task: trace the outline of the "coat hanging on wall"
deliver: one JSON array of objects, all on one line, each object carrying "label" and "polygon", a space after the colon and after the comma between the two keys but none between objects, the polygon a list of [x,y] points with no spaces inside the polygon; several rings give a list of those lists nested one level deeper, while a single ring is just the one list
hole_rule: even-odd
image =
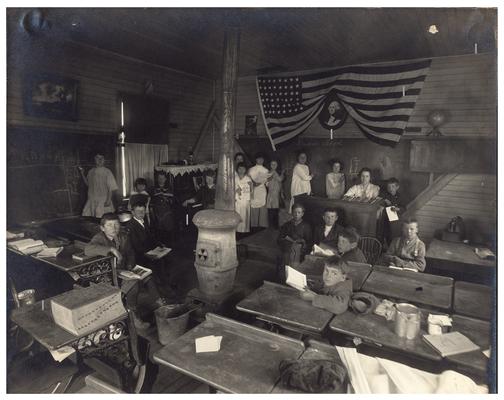
[{"label": "coat hanging on wall", "polygon": [[335,94],[339,103],[350,115],[360,129],[368,136],[395,143],[399,141],[407,125],[421,91],[432,60],[423,60],[404,63],[390,63],[378,65],[353,66],[315,72],[304,72],[258,76],[256,82],[260,106],[267,134],[274,150],[276,145],[291,139],[303,132],[324,109],[328,109],[331,102],[327,102],[329,96]]}]

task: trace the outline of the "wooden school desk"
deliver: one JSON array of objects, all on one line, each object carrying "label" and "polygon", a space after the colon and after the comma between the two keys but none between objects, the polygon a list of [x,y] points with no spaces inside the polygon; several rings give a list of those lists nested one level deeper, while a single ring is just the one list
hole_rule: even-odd
[{"label": "wooden school desk", "polygon": [[[63,272],[68,275],[77,283],[82,286],[86,286],[91,282],[95,283],[108,282],[117,286],[117,278],[115,266],[116,260],[114,256],[98,256],[89,258],[84,261],[75,261],[72,257],[73,254],[81,252],[83,250],[72,244],[64,247],[62,251],[55,257],[38,257],[35,255],[28,256],[8,247],[10,252],[24,258],[31,260],[34,265],[41,263],[52,268]],[[10,262],[16,264],[15,258],[12,258]]]},{"label": "wooden school desk", "polygon": [[443,359],[436,351],[423,341],[422,334],[427,334],[427,324],[426,322],[429,312],[421,309],[422,315],[421,329],[419,335],[413,340],[408,340],[405,338],[401,338],[395,334],[394,329],[395,325],[394,321],[388,321],[383,317],[373,313],[369,314],[356,314],[350,310],[333,318],[329,326],[331,331],[350,337],[359,338],[366,344],[373,346],[383,347],[398,351],[398,352],[435,361],[440,361]]},{"label": "wooden school desk", "polygon": [[[304,344],[300,341],[280,335],[249,325],[213,314],[207,313],[205,321],[171,343],[156,352],[153,357],[157,363],[171,367],[204,383],[217,390],[228,393],[270,393],[276,385],[280,376],[278,366],[283,359],[298,359],[305,349]],[[195,353],[195,339],[209,335],[223,336],[219,352]]]},{"label": "wooden school desk", "polygon": [[490,348],[490,334],[491,326],[490,322],[468,317],[457,315],[452,315],[452,331],[458,331],[466,336],[476,344],[480,346],[480,350],[451,356],[446,359],[451,363],[461,372],[486,378],[486,374],[489,358],[481,352]]},{"label": "wooden school desk", "polygon": [[131,376],[134,367],[140,363],[138,353],[136,332],[127,312],[119,317],[104,324],[91,333],[77,336],[66,331],[55,323],[51,311],[51,298],[12,310],[11,317],[12,321],[28,333],[47,350],[54,351],[69,347],[73,349],[78,356],[77,361],[79,367],[85,359],[90,359],[88,363],[104,365],[111,374],[108,378],[124,389],[130,390],[130,386],[134,381]]},{"label": "wooden school desk", "polygon": [[275,324],[279,325],[285,328],[303,334],[316,334],[320,335],[324,330],[333,316],[333,314],[328,311],[314,307],[310,301],[306,301],[301,298],[298,290],[291,287],[270,282],[264,281],[263,285],[252,293],[247,297],[235,306],[239,310],[254,315],[259,319]]},{"label": "wooden school desk", "polygon": [[486,260],[482,259],[475,254],[474,250],[476,246],[433,239],[430,243],[426,251],[427,271],[453,277],[458,280],[487,284],[491,285],[495,281],[496,267],[496,261]]},{"label": "wooden school desk", "polygon": [[404,271],[381,266],[374,266],[372,271],[366,280],[362,288],[363,291],[368,292],[393,299],[397,299],[444,310],[449,310],[452,305],[453,278],[432,275],[421,272]]}]

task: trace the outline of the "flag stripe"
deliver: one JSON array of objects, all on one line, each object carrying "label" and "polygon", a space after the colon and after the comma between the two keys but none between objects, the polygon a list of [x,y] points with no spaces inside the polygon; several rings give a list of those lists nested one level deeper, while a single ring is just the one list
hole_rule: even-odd
[{"label": "flag stripe", "polygon": [[273,145],[287,141],[304,131],[319,115],[327,104],[327,99],[338,99],[363,132],[373,137],[398,142],[407,125],[421,91],[429,70],[431,59],[421,61],[390,65],[354,66],[340,68],[312,73],[291,73],[257,77],[257,88],[261,110],[267,133]]}]

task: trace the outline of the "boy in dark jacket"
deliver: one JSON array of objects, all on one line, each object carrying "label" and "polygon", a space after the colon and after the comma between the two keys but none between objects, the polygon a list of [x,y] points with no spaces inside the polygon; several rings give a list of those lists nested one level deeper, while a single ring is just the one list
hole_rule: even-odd
[{"label": "boy in dark jacket", "polygon": [[340,259],[337,255],[326,259],[321,283],[312,285],[312,290],[307,288],[299,294],[303,300],[311,301],[313,306],[324,309],[337,315],[343,313],[347,310],[352,293],[352,281],[347,278],[348,264]]}]

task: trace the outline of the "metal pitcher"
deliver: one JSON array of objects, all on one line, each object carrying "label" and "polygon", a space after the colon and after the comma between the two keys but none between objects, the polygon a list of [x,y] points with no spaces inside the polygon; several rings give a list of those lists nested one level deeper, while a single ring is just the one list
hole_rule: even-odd
[{"label": "metal pitcher", "polygon": [[400,303],[395,305],[396,310],[395,323],[395,332],[398,336],[406,339],[411,340],[417,337],[420,331],[421,317],[421,313],[419,309],[415,306],[410,304],[404,303]]}]

